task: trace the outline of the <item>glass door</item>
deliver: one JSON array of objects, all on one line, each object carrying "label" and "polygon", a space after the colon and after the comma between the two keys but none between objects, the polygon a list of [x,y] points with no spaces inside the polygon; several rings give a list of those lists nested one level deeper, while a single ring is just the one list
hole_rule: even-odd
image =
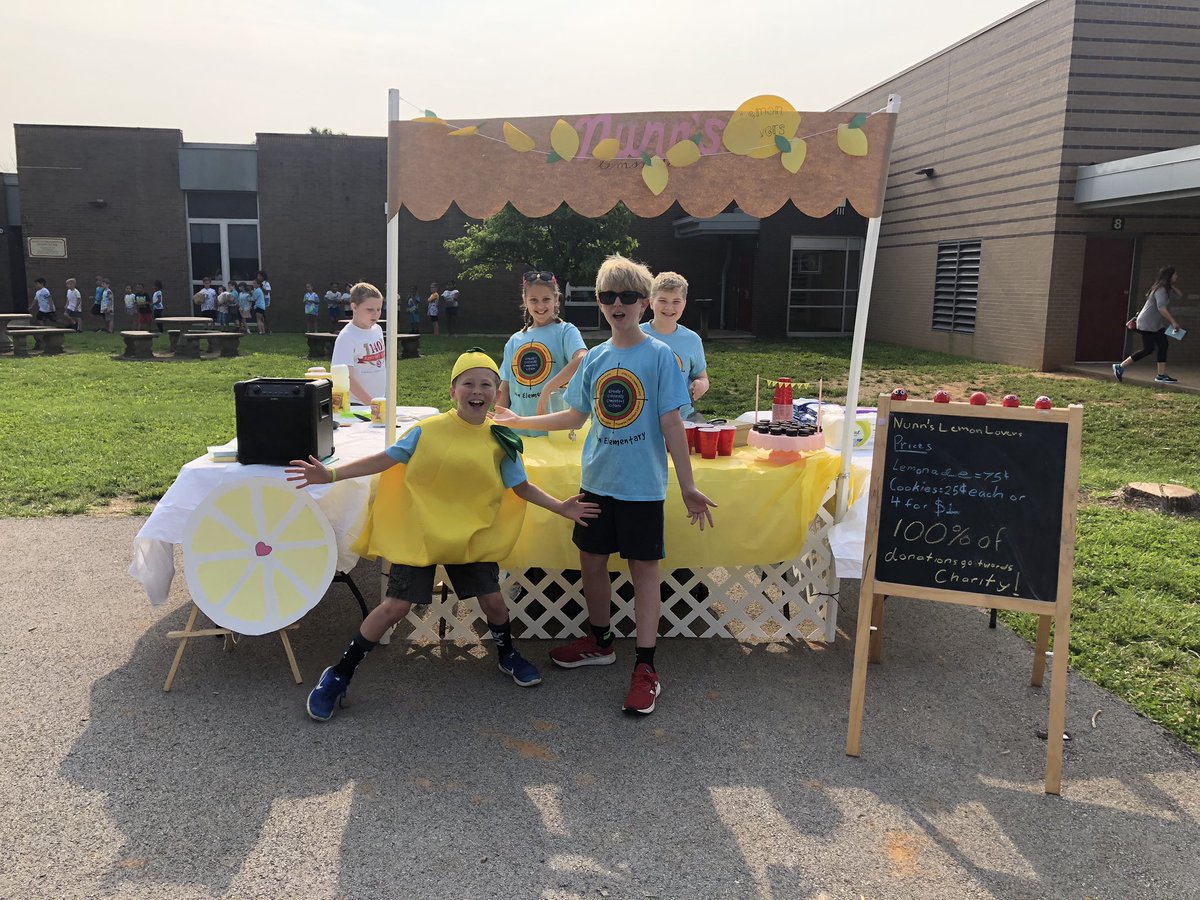
[{"label": "glass door", "polygon": [[864,241],[860,238],[828,238],[796,236],[792,238],[787,316],[787,332],[789,336],[847,334],[853,332]]},{"label": "glass door", "polygon": [[258,221],[234,220],[190,219],[189,226],[192,293],[199,290],[205,277],[212,279],[213,284],[226,285],[230,279],[236,281],[252,281],[260,268]]}]

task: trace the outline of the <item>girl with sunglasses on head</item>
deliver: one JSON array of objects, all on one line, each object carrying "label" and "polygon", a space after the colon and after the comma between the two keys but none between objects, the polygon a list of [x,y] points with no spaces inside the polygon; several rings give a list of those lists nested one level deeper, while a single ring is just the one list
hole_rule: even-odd
[{"label": "girl with sunglasses on head", "polygon": [[[519,416],[542,415],[549,411],[548,404],[551,393],[569,382],[586,353],[586,348],[578,327],[559,318],[560,290],[554,274],[547,271],[529,271],[522,276],[522,302],[523,328],[511,336],[505,346],[497,405],[512,409]],[[530,436],[546,435],[545,431],[521,429],[520,434]]]}]

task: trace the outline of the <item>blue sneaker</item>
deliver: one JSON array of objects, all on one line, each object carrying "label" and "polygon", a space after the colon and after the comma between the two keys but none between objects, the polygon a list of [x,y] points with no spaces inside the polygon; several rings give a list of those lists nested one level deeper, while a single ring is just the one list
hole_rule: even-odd
[{"label": "blue sneaker", "polygon": [[344,699],[348,686],[349,679],[343,677],[335,673],[332,667],[328,667],[323,672],[316,687],[308,695],[306,706],[308,714],[311,718],[317,721],[328,721],[333,715],[336,706],[344,706]]},{"label": "blue sneaker", "polygon": [[1122,382],[1124,372],[1121,363],[1114,363],[1112,366],[1113,373],[1118,382]]},{"label": "blue sneaker", "polygon": [[531,663],[514,650],[499,661],[498,666],[501,672],[512,677],[515,683],[522,687],[529,687],[542,683],[542,677],[538,669]]}]

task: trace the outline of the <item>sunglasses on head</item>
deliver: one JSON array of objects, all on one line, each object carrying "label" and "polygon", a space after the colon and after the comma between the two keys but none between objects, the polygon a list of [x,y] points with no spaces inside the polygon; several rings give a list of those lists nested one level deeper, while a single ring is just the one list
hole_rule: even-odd
[{"label": "sunglasses on head", "polygon": [[618,298],[623,305],[632,305],[641,300],[645,299],[644,295],[635,291],[623,291],[619,292],[611,291],[602,291],[597,294],[599,302],[604,305],[612,305],[616,303]]},{"label": "sunglasses on head", "polygon": [[528,271],[523,274],[523,282],[526,283],[544,282],[550,284],[556,283],[556,279],[554,273],[547,271]]}]

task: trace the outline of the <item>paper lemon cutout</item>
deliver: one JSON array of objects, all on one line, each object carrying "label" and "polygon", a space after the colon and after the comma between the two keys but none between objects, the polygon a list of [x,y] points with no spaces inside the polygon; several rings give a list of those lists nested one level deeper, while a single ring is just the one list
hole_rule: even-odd
[{"label": "paper lemon cutout", "polygon": [[667,151],[667,160],[671,166],[683,168],[696,162],[702,157],[698,146],[692,139],[687,139],[678,142]]},{"label": "paper lemon cutout", "polygon": [[183,549],[186,581],[195,604],[216,624],[242,634],[258,635],[278,630],[300,619],[322,599],[335,573],[337,551],[335,537],[329,522],[311,497],[282,482],[267,478],[251,478],[226,485],[211,493],[190,516],[184,528]]},{"label": "paper lemon cutout", "polygon": [[503,132],[505,140],[511,149],[521,152],[527,152],[533,149],[535,145],[533,140],[527,135],[519,129],[507,122],[503,123]]},{"label": "paper lemon cutout", "polygon": [[552,129],[550,137],[551,146],[562,160],[569,161],[578,153],[580,145],[580,137],[573,127],[563,119],[558,119]]},{"label": "paper lemon cutout", "polygon": [[790,139],[790,150],[781,154],[781,162],[785,169],[794,175],[803,164],[806,157],[807,147],[806,143],[803,139],[797,138]]},{"label": "paper lemon cutout", "polygon": [[426,115],[418,117],[414,117],[411,121],[415,122],[447,125],[446,121],[439,117],[431,115]]},{"label": "paper lemon cutout", "polygon": [[476,134],[479,130],[477,125],[468,125],[449,132],[449,136],[463,136]]},{"label": "paper lemon cutout", "polygon": [[600,160],[610,160],[614,159],[619,151],[619,143],[617,139],[613,138],[608,138],[598,142],[592,152],[593,157]]},{"label": "paper lemon cutout", "polygon": [[766,158],[780,152],[775,140],[778,135],[789,140],[795,136],[801,120],[801,114],[785,99],[772,95],[761,95],[745,102],[733,113],[722,135],[722,143],[731,153],[758,158]]},{"label": "paper lemon cutout", "polygon": [[838,147],[847,155],[859,157],[866,156],[868,152],[868,140],[861,128],[850,128],[845,124],[839,124],[837,128],[837,139]]},{"label": "paper lemon cutout", "polygon": [[669,178],[669,170],[665,161],[656,155],[650,158],[642,168],[642,176],[643,180],[655,196],[660,195],[666,188]]}]

